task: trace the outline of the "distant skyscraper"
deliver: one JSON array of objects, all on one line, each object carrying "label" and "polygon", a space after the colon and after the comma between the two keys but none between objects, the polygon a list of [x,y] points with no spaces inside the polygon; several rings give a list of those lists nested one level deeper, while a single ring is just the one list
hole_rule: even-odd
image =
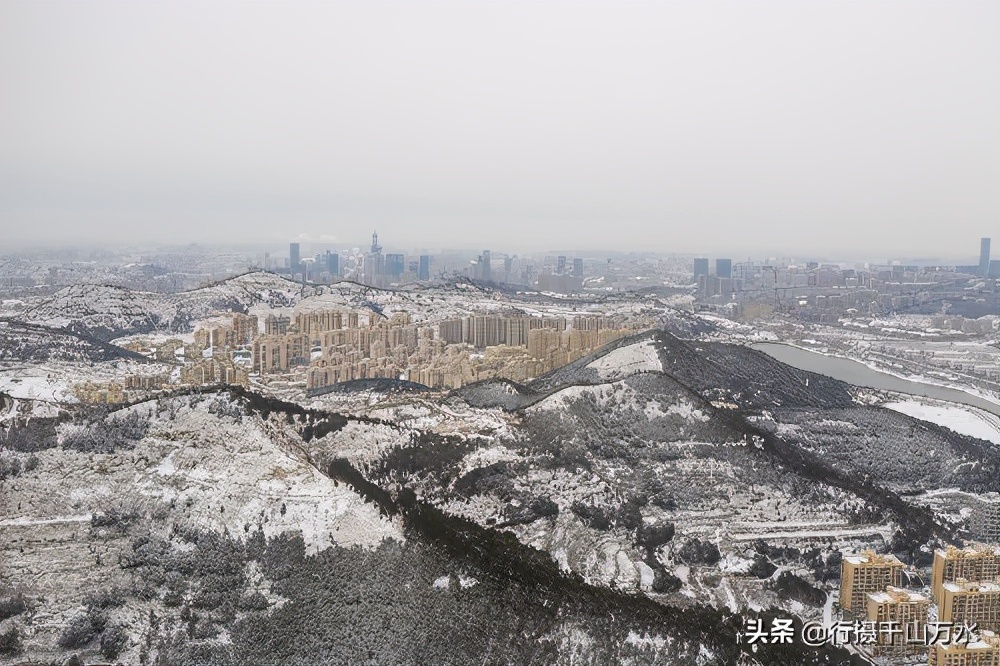
[{"label": "distant skyscraper", "polygon": [[364,270],[364,282],[369,285],[376,286],[383,286],[384,276],[385,272],[384,259],[382,252],[382,246],[379,244],[377,232],[373,231],[371,250],[370,254],[365,257]]},{"label": "distant skyscraper", "polygon": [[430,280],[430,271],[429,267],[430,263],[430,255],[421,255],[419,258],[418,279],[423,280]]},{"label": "distant skyscraper", "polygon": [[290,243],[289,260],[289,266],[291,275],[293,276],[301,271],[300,243]]},{"label": "distant skyscraper", "polygon": [[699,276],[705,276],[709,275],[709,258],[694,258],[694,264],[693,275],[696,282]]},{"label": "distant skyscraper", "polygon": [[491,281],[492,277],[491,272],[491,252],[488,250],[484,250],[479,261],[480,266],[479,275],[480,279],[486,281]]},{"label": "distant skyscraper", "polygon": [[401,278],[405,268],[405,260],[403,254],[387,254],[385,257],[385,271],[387,276],[391,279],[398,280]]},{"label": "distant skyscraper", "polygon": [[981,248],[980,255],[979,274],[982,276],[989,276],[990,252],[991,238],[981,238]]},{"label": "distant skyscraper", "polygon": [[339,254],[327,251],[325,256],[326,262],[326,269],[330,274],[332,276],[338,276],[340,272],[339,261]]},{"label": "distant skyscraper", "polygon": [[564,256],[557,256],[557,265],[556,274],[563,274],[566,272],[566,268],[567,258]]},{"label": "distant skyscraper", "polygon": [[716,267],[716,276],[722,278],[732,278],[732,259],[717,258],[715,263]]},{"label": "distant skyscraper", "polygon": [[583,277],[584,267],[584,263],[582,258],[573,258],[573,277]]}]

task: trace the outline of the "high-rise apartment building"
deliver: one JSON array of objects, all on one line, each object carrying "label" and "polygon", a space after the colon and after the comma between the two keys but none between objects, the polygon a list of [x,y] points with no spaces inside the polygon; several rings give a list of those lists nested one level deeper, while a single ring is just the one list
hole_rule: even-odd
[{"label": "high-rise apartment building", "polygon": [[265,322],[265,335],[281,335],[287,333],[291,321],[289,317],[283,315],[277,316],[271,314],[266,317]]},{"label": "high-rise apartment building", "polygon": [[301,268],[300,243],[290,243],[289,248],[289,267],[290,273],[293,278],[296,274],[301,272]]},{"label": "high-rise apartment building", "polygon": [[985,237],[981,239],[981,245],[979,269],[979,275],[985,277],[989,275],[990,251],[991,239]]},{"label": "high-rise apartment building", "polygon": [[732,260],[725,258],[717,258],[715,262],[716,270],[716,276],[720,278],[732,278]]},{"label": "high-rise apartment building", "polygon": [[980,629],[987,629],[1000,632],[1000,585],[992,582],[949,582],[943,584],[938,607],[938,621],[956,624],[977,624]]},{"label": "high-rise apartment building", "polygon": [[419,257],[418,278],[420,280],[430,280],[430,255],[422,255]]},{"label": "high-rise apartment building", "polygon": [[884,592],[888,587],[901,587],[904,564],[893,555],[880,555],[869,551],[861,554],[844,556],[842,562],[840,604],[843,609],[858,615],[866,613],[868,593]]},{"label": "high-rise apartment building", "polygon": [[584,262],[582,258],[574,258],[573,261],[573,273],[572,273],[574,277],[582,278],[584,273]]},{"label": "high-rise apartment building", "polygon": [[982,631],[979,636],[979,640],[965,643],[956,642],[938,643],[930,647],[928,666],[1000,666],[1000,636],[991,631]]},{"label": "high-rise apartment building", "polygon": [[984,547],[959,549],[949,545],[946,549],[937,549],[934,553],[931,584],[934,597],[939,605],[941,601],[941,594],[944,584],[963,581],[990,582],[1000,580],[1000,552],[995,548]]},{"label": "high-rise apartment building", "polygon": [[257,339],[254,344],[253,357],[253,371],[263,374],[281,373],[286,372],[293,366],[307,366],[310,359],[311,342],[308,335],[296,334],[289,334],[278,336],[264,336]]},{"label": "high-rise apartment building", "polygon": [[567,256],[557,256],[556,274],[562,275],[566,273]]},{"label": "high-rise apartment building", "polygon": [[920,594],[891,586],[884,591],[866,594],[866,619],[870,622],[875,622],[880,626],[884,623],[893,623],[900,628],[900,632],[880,634],[879,640],[873,647],[873,653],[901,655],[906,654],[914,654],[927,650],[923,641],[917,642],[912,639],[922,639],[924,635],[924,628],[927,623],[930,604],[930,600]]}]

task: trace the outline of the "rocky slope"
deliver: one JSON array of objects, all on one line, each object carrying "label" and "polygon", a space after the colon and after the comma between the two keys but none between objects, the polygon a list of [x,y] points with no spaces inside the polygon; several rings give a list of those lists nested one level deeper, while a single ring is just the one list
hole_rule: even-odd
[{"label": "rocky slope", "polygon": [[[737,663],[743,650],[734,639],[741,618],[701,605],[662,604],[569,574],[546,554],[510,532],[487,527],[429,503],[405,486],[389,494],[361,471],[375,461],[401,455],[433,456],[447,438],[371,419],[348,418],[234,390],[163,397],[110,412],[53,417],[46,437],[23,437],[5,446],[4,458],[25,461],[16,472],[8,466],[0,486],[3,635],[8,637],[2,658],[44,663],[76,652],[87,661],[114,659],[127,663],[451,663]],[[790,664],[827,663],[839,654],[773,645],[745,663]]]}]

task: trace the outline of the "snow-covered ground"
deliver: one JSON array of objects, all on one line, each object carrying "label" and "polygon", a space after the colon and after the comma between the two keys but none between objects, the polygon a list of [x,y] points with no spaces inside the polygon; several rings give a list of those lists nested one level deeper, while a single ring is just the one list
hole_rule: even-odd
[{"label": "snow-covered ground", "polygon": [[1000,444],[1000,417],[973,407],[940,401],[934,401],[927,399],[911,399],[884,403],[882,406],[921,420],[927,421],[950,429],[958,433]]},{"label": "snow-covered ground", "polygon": [[617,348],[590,363],[586,367],[597,371],[602,380],[613,380],[623,378],[641,372],[660,372],[663,368],[655,346],[651,339],[640,343]]},{"label": "snow-covered ground", "polygon": [[[151,414],[151,428],[133,449],[103,454],[54,449],[38,452],[39,469],[19,477],[16,486],[4,492],[8,508],[3,514],[6,526],[38,524],[72,515],[96,513],[143,500],[170,508],[171,518],[197,527],[239,535],[260,527],[268,536],[290,531],[300,531],[310,552],[321,550],[332,544],[374,546],[386,538],[403,539],[397,528],[347,487],[318,472],[295,448],[282,448],[283,440],[295,441],[295,435],[274,433],[274,425],[255,416],[221,418],[208,410],[213,401],[228,401],[222,395],[188,405],[182,397],[146,403],[126,409]],[[158,412],[157,406],[173,405],[165,412]]]},{"label": "snow-covered ground", "polygon": [[68,403],[77,402],[63,375],[16,373],[18,374],[0,374],[0,393],[5,393],[16,399]]}]

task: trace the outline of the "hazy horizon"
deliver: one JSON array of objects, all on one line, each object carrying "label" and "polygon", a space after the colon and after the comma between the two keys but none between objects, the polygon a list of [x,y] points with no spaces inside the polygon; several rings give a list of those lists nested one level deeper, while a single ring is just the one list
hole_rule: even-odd
[{"label": "hazy horizon", "polygon": [[[804,250],[800,252],[778,253],[759,252],[741,255],[719,250],[688,252],[636,248],[620,250],[588,247],[551,247],[515,248],[505,244],[444,246],[440,244],[416,246],[386,243],[380,238],[384,253],[402,252],[413,260],[418,254],[443,255],[467,255],[471,260],[485,249],[492,251],[494,260],[499,261],[506,254],[530,260],[539,260],[543,257],[561,255],[591,259],[620,256],[690,259],[698,257],[731,259],[735,263],[749,261],[757,263],[788,261],[798,263],[813,261],[828,263],[886,265],[896,262],[908,265],[935,265],[944,266],[977,265],[979,244],[976,238],[976,252],[953,255],[885,255],[853,251],[843,253]],[[327,250],[338,252],[368,252],[369,242],[341,242],[300,239],[287,241],[233,243],[223,242],[108,242],[100,243],[84,241],[59,243],[46,241],[5,243],[0,249],[13,249],[14,253],[28,256],[61,254],[71,250],[78,250],[77,261],[87,261],[89,252],[103,250],[124,256],[175,252],[242,253],[249,257],[270,253],[271,261],[280,261],[289,255],[289,242],[300,242],[302,256],[308,259]],[[995,250],[991,256],[998,256]]]},{"label": "hazy horizon", "polygon": [[1000,2],[950,2],[376,3],[67,3],[2,1],[0,18],[0,247],[55,244],[234,242],[283,245],[302,236],[362,246],[374,227],[387,247],[487,247],[510,252],[572,246],[718,256],[939,257],[976,262],[980,236],[994,236],[1000,208]]}]

